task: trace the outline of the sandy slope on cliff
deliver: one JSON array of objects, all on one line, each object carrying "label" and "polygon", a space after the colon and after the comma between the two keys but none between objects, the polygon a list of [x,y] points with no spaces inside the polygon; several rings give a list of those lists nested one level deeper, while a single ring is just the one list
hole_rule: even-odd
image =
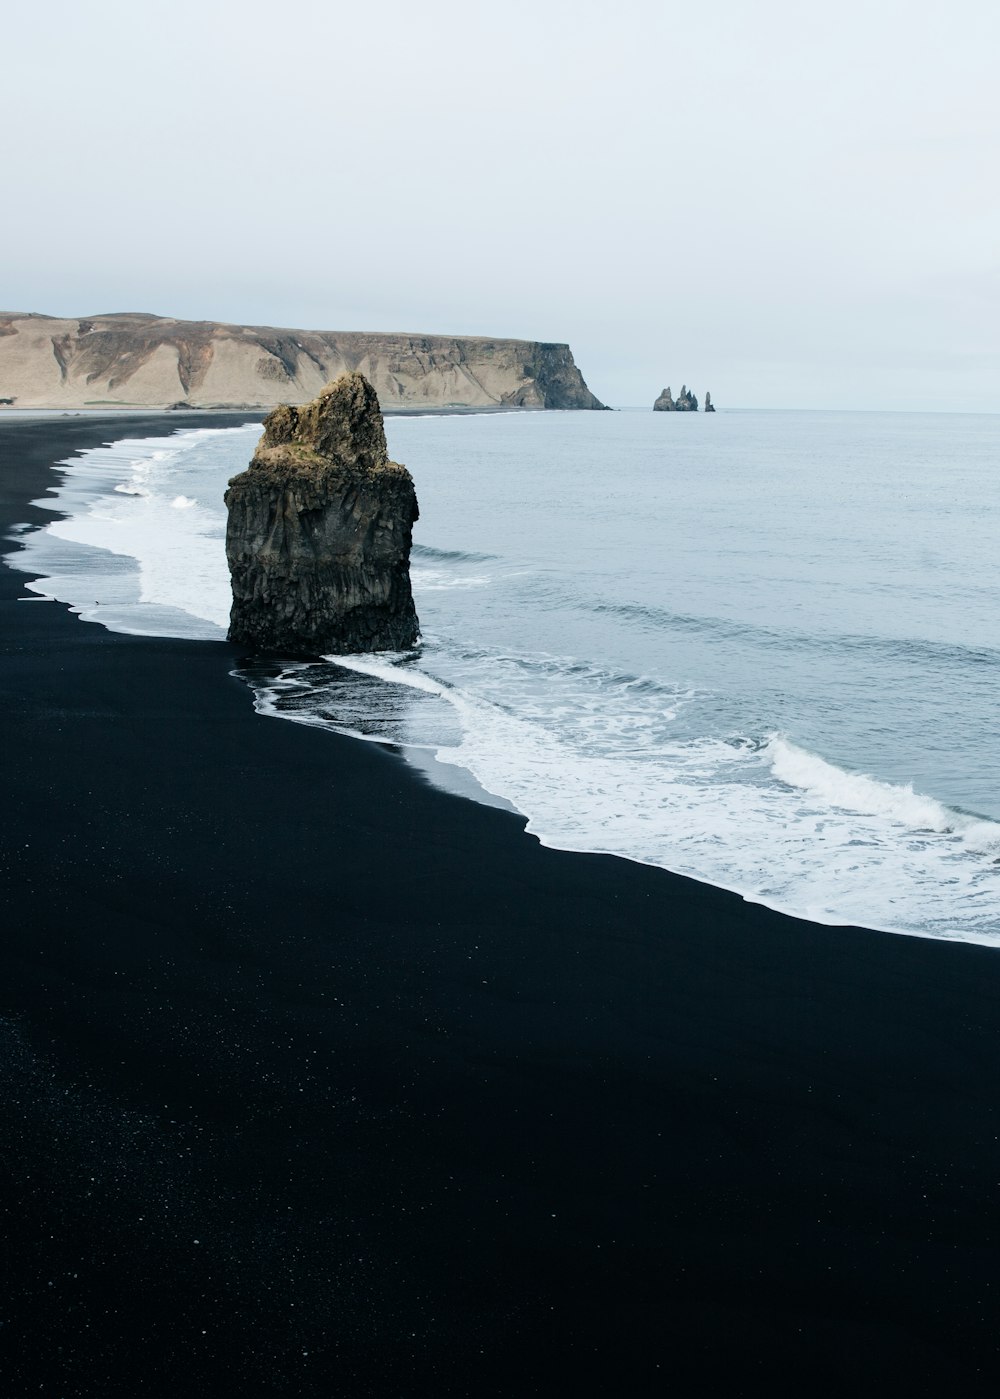
[{"label": "sandy slope on cliff", "polygon": [[11,400],[17,408],[163,407],[182,402],[197,407],[251,406],[269,408],[281,402],[304,403],[314,398],[324,384],[346,372],[360,372],[374,385],[383,409],[408,406],[470,407],[602,408],[589,391],[567,345],[516,340],[355,332],[323,332],[183,321],[135,313],[64,319],[22,313],[0,313],[0,400]]}]

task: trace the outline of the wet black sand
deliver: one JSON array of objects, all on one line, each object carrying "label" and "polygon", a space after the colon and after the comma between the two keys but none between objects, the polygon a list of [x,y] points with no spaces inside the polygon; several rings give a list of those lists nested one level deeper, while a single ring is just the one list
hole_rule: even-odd
[{"label": "wet black sand", "polygon": [[[0,1390],[4,1395],[586,1395],[707,1394],[994,1394],[1000,1373],[1000,952],[797,923],[710,888],[618,860],[546,851],[524,834],[518,817],[438,793],[380,749],[255,715],[228,645],[125,638],[81,622],[56,603],[19,601],[22,579],[0,569],[3,920],[0,935],[0,1206],[3,1229]],[[57,418],[42,424],[0,421],[0,523],[41,518],[24,503],[44,489],[51,461],[122,433],[120,423]]]}]

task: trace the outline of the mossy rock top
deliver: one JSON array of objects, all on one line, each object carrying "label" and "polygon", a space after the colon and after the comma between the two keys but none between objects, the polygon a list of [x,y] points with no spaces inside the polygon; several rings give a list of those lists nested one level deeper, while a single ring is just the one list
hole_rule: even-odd
[{"label": "mossy rock top", "polygon": [[375,389],[360,373],[346,373],[325,387],[314,400],[302,406],[280,405],[264,421],[264,433],[254,458],[266,462],[274,459],[269,455],[273,448],[284,447],[300,449],[297,455],[304,465],[316,459],[330,464],[372,470],[383,466],[389,461],[381,411]]},{"label": "mossy rock top", "polygon": [[313,401],[302,406],[280,405],[264,420],[264,430],[248,469],[230,480],[229,487],[239,492],[264,484],[278,489],[297,483],[319,486],[335,478],[362,483],[382,479],[396,487],[413,485],[407,468],[389,459],[381,411],[374,388],[361,374],[352,371],[329,383]]}]

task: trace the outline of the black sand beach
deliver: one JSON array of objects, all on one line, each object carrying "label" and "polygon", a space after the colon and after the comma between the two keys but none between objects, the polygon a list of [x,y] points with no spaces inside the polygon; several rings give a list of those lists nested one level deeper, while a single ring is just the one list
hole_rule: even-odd
[{"label": "black sand beach", "polygon": [[[434,791],[390,752],[255,714],[229,645],[126,638],[80,621],[58,603],[26,601],[14,551],[0,575],[4,733],[0,1041],[3,1255],[0,1391],[5,1395],[732,1395],[996,1393],[1000,1280],[1000,952],[795,922],[711,888],[623,861],[543,850],[515,816]],[[26,503],[44,490],[54,460],[122,434],[121,420],[0,421],[1,525],[44,519]]]}]

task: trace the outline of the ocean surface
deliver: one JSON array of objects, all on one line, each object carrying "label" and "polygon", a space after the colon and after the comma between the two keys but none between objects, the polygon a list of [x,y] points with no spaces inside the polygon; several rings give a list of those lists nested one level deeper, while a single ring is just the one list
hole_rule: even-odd
[{"label": "ocean surface", "polygon": [[[1000,531],[1000,415],[756,412],[674,415],[627,410],[611,413],[518,413],[388,418],[389,451],[413,472],[421,508],[411,567],[423,642],[413,653],[244,670],[262,713],[393,744],[435,782],[492,795],[523,813],[537,838],[559,848],[609,852],[693,876],[814,921],[1000,945],[1000,579],[995,562]],[[230,609],[222,496],[228,477],[245,467],[261,428],[252,426],[119,442],[70,461],[54,505],[68,517],[21,536],[35,592],[69,602],[84,618],[124,632],[221,639]]]}]

